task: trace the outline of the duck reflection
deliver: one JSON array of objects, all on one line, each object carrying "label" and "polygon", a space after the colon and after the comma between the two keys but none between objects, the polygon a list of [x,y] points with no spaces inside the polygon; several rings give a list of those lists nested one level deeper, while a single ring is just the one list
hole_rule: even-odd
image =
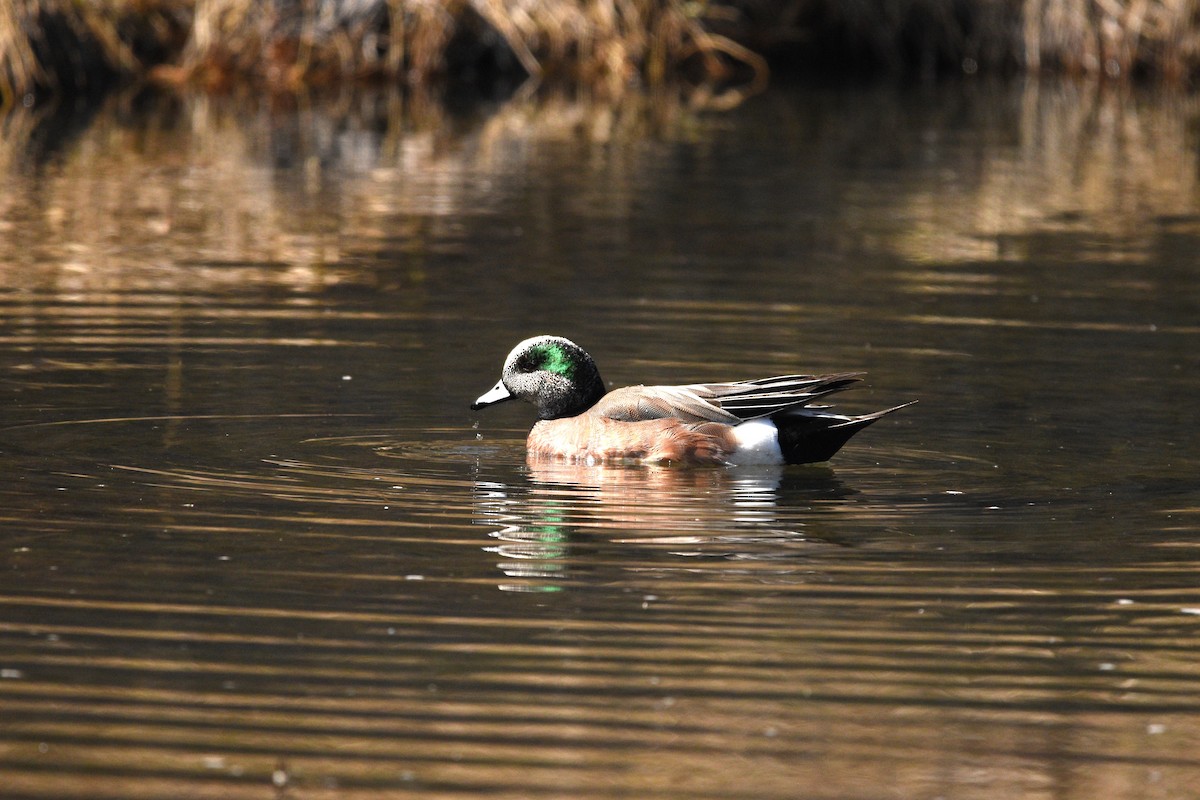
[{"label": "duck reflection", "polygon": [[503,591],[561,591],[569,581],[578,581],[606,560],[602,555],[622,551],[621,569],[645,568],[647,559],[712,558],[742,561],[800,557],[797,545],[817,538],[810,529],[813,508],[841,503],[853,494],[828,468],[763,466],[698,469],[636,465],[588,465],[530,459],[523,481],[502,482],[477,479],[475,496],[476,522],[493,528],[489,535],[499,543],[484,548],[504,558],[496,566],[511,582],[499,585]]}]

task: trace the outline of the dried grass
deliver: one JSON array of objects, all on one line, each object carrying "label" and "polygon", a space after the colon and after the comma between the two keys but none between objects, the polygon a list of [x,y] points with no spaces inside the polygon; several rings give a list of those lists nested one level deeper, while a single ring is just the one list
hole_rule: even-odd
[{"label": "dried grass", "polygon": [[738,6],[753,24],[731,34],[740,41],[757,43],[762,50],[786,47],[832,51],[834,59],[859,60],[893,69],[1015,69],[1109,76],[1152,75],[1174,80],[1191,78],[1200,71],[1200,0],[917,0],[738,0]]},{"label": "dried grass", "polygon": [[691,7],[669,0],[590,0],[586,2],[531,0],[365,0],[345,4],[341,17],[320,11],[327,5],[314,2],[273,3],[276,12],[288,5],[292,14],[265,13],[241,0],[197,0],[192,36],[181,62],[184,72],[217,84],[248,78],[277,89],[356,78],[384,77],[417,86],[457,72],[480,71],[480,63],[501,70],[509,61],[531,76],[581,84],[615,97],[634,86],[658,85],[689,67],[706,83],[738,82],[755,91],[765,83],[766,65],[762,58],[735,43],[708,31]]},{"label": "dried grass", "polygon": [[1200,61],[1200,4],[1195,0],[1025,0],[1022,45],[1025,65],[1032,70],[1048,67],[1073,73],[1102,74],[1114,77],[1142,72],[1159,74],[1172,79],[1185,78],[1196,72]]},{"label": "dried grass", "polygon": [[84,3],[73,0],[0,0],[0,98],[6,106],[38,88],[57,93],[74,93],[103,90],[122,75],[136,76],[181,47],[190,15],[190,3],[183,0],[93,0]]},{"label": "dried grass", "polygon": [[843,67],[856,61],[883,68],[920,70],[1020,68],[1113,76],[1145,74],[1188,80],[1200,71],[1200,0],[861,0],[370,0],[0,0],[0,101],[9,106],[35,89],[64,93],[104,87],[121,78],[197,83],[216,88],[246,83],[277,90],[374,78],[415,87],[453,76],[521,75],[585,86],[595,95],[619,96],[633,87],[659,86],[681,78],[699,87],[696,96],[711,104],[732,103],[765,85],[767,66],[762,54],[821,52]]}]

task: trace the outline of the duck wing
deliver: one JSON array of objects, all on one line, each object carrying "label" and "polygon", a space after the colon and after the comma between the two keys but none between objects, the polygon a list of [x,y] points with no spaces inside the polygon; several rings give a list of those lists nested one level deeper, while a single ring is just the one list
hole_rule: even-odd
[{"label": "duck wing", "polygon": [[841,373],[822,376],[790,375],[735,382],[673,386],[635,386],[618,389],[604,396],[592,409],[596,414],[619,421],[639,421],[671,417],[688,422],[716,422],[733,425],[743,421],[769,416],[783,410],[803,406],[832,393],[844,390],[862,378],[860,373]]}]

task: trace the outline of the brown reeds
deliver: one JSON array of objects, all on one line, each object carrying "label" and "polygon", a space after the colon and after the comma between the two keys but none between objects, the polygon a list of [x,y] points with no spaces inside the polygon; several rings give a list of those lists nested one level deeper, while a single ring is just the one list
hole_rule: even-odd
[{"label": "brown reeds", "polygon": [[70,0],[0,0],[0,102],[8,106],[38,89],[59,95],[102,90],[123,76],[137,76],[182,47],[190,20],[190,3],[179,0],[93,0],[87,3]]},{"label": "brown reeds", "polygon": [[617,97],[631,87],[659,84],[686,71],[705,84],[736,83],[755,91],[765,83],[766,66],[762,58],[732,41],[707,31],[698,9],[670,0],[593,0],[581,3],[544,0],[379,0],[343,4],[291,3],[291,15],[272,15],[250,10],[245,0],[197,0],[192,35],[175,74],[196,76],[215,84],[247,79],[272,87],[286,89],[353,78],[386,78],[416,86],[460,74],[522,72],[528,76],[580,83],[595,92]]},{"label": "brown reeds", "polygon": [[488,79],[498,75],[546,77],[585,85],[592,91],[615,96],[634,86],[657,85],[683,74],[708,87],[740,85],[743,91],[761,89],[767,72],[763,59],[743,46],[706,29],[706,7],[669,0],[268,0],[103,0],[83,4],[72,0],[0,0],[0,88],[8,104],[38,89],[56,93],[85,90],[121,78],[144,78],[167,83],[194,83],[217,89],[247,83],[275,91],[372,78],[421,87],[445,78]]},{"label": "brown reeds", "polygon": [[[764,51],[810,53],[826,63],[861,64],[892,71],[1001,70],[1044,71],[1113,77],[1139,75],[1185,80],[1200,72],[1200,1],[1192,0],[901,0],[741,0],[743,28],[731,35]],[[746,18],[755,20],[752,29],[744,26]]]},{"label": "brown reeds", "polygon": [[767,71],[764,53],[794,61],[819,60],[827,66],[918,71],[1027,69],[1110,76],[1153,75],[1186,80],[1200,72],[1200,0],[670,0],[158,0],[0,0],[0,100],[9,105],[37,90],[58,93],[86,91],[128,78],[219,87],[247,84],[276,90],[371,79],[422,87],[443,79],[471,81],[529,76],[585,86],[594,94],[616,96],[633,87],[657,86],[682,78],[713,99],[733,87],[732,100],[763,85]]},{"label": "brown reeds", "polygon": [[1025,0],[1022,45],[1026,66],[1034,71],[1046,67],[1074,73],[1103,74],[1113,77],[1139,73],[1155,73],[1174,79],[1187,77],[1196,72],[1200,61],[1200,4],[1195,0]]}]

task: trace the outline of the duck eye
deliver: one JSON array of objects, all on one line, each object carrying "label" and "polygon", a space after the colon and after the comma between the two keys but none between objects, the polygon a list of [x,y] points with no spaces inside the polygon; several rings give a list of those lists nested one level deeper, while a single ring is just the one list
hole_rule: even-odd
[{"label": "duck eye", "polygon": [[526,353],[519,357],[515,365],[517,372],[526,373],[537,371],[540,365],[540,359],[532,353]]},{"label": "duck eye", "polygon": [[520,373],[548,372],[563,376],[569,379],[573,379],[577,367],[568,353],[558,346],[551,344],[534,346],[520,355],[514,363],[514,370]]}]

